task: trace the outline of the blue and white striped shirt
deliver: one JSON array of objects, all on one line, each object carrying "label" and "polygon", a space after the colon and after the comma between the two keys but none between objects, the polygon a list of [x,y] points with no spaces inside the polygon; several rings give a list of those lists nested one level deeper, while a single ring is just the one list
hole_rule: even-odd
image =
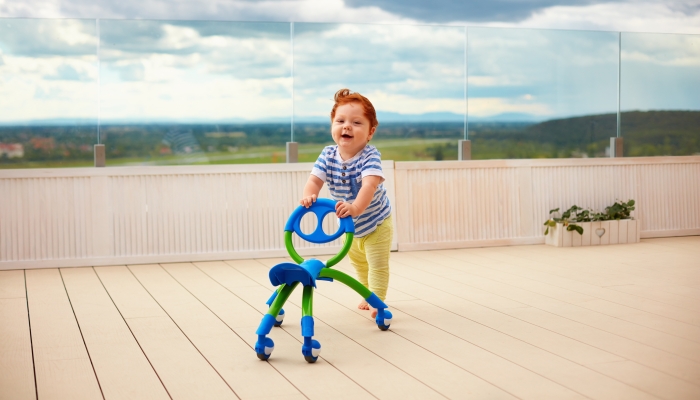
[{"label": "blue and white striped shirt", "polygon": [[337,201],[353,203],[362,187],[362,179],[367,176],[381,176],[381,182],[378,186],[369,205],[361,215],[353,219],[355,227],[355,237],[363,237],[375,231],[377,226],[391,215],[391,206],[383,183],[385,179],[381,167],[381,154],[374,146],[368,145],[349,160],[342,160],[337,145],[324,147],[313,168],[311,174],[316,176],[327,184],[332,198]]}]

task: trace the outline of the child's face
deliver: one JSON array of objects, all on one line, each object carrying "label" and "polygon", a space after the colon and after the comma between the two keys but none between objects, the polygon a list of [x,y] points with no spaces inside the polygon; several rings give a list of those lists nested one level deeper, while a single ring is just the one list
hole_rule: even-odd
[{"label": "child's face", "polygon": [[360,103],[352,102],[337,107],[335,116],[332,122],[331,131],[334,142],[338,145],[343,158],[352,157],[365,147],[374,134],[376,127],[371,127],[370,122],[364,114],[364,108]]}]

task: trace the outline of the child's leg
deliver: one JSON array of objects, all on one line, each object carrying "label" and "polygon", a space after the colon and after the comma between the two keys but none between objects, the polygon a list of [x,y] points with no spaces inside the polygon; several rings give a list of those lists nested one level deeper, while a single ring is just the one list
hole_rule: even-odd
[{"label": "child's leg", "polygon": [[[368,278],[369,264],[368,264],[364,249],[364,238],[355,238],[348,253],[351,264],[355,269],[358,277],[358,281],[366,287],[368,287]],[[369,310],[369,306],[366,301],[362,300],[358,306],[359,309]]]},{"label": "child's leg", "polygon": [[368,264],[363,243],[362,244],[364,238],[358,238],[353,240],[351,247],[348,252],[348,256],[350,260],[351,264],[356,270],[359,282],[368,287],[368,278],[369,264]]},{"label": "child's leg", "polygon": [[389,281],[389,258],[393,234],[393,225],[391,216],[380,224],[372,234],[368,235],[364,244],[367,260],[369,267],[368,288],[378,296],[383,301],[385,300]]}]

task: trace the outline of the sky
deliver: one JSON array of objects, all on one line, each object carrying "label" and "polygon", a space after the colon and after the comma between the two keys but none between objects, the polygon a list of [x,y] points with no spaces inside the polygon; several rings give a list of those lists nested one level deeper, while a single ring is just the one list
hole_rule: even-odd
[{"label": "sky", "polygon": [[547,0],[486,0],[474,1],[452,0],[295,0],[125,0],[0,0],[0,17],[49,18],[87,18],[212,20],[271,22],[315,22],[482,25],[487,26],[601,30],[667,33],[700,33],[700,2],[696,0],[644,1],[572,0],[567,1]]},{"label": "sky", "polygon": [[700,109],[700,1],[596,1],[510,0],[480,1],[438,0],[429,1],[307,0],[240,1],[236,0],[188,1],[133,0],[109,1],[0,0],[0,123],[54,119],[98,119],[105,121],[240,121],[245,120],[296,121],[326,119],[334,91],[345,86],[368,96],[380,113],[380,120],[462,120],[465,114],[472,120],[544,120],[569,116],[617,112],[618,101],[618,59],[621,59],[619,100],[622,110]]}]

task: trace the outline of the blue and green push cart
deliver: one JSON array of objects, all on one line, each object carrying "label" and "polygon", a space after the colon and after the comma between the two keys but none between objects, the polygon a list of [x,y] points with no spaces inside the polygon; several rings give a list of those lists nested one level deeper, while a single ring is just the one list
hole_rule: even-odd
[{"label": "blue and green push cart", "polygon": [[[380,330],[388,330],[393,316],[383,301],[367,288],[355,279],[344,273],[331,268],[346,256],[351,246],[354,234],[354,225],[351,217],[340,218],[338,231],[329,236],[323,231],[322,223],[326,215],[335,212],[335,200],[320,198],[308,208],[300,206],[292,213],[285,226],[285,245],[290,256],[296,263],[286,262],[275,265],[269,272],[269,277],[273,286],[280,286],[267,301],[269,307],[256,332],[258,336],[255,348],[258,358],[262,360],[268,360],[274,348],[274,341],[267,336],[274,325],[280,327],[284,318],[283,306],[293,291],[300,283],[303,287],[301,329],[303,338],[302,353],[306,361],[310,363],[316,362],[320,354],[321,346],[318,341],[314,340],[313,295],[317,280],[331,281],[335,280],[349,286],[378,311],[375,321]],[[306,241],[319,244],[331,242],[345,233],[345,242],[340,252],[325,262],[315,259],[304,260],[293,247],[292,238],[294,233]],[[306,235],[300,228],[301,219],[309,212],[316,214],[318,225],[313,233]]]}]

